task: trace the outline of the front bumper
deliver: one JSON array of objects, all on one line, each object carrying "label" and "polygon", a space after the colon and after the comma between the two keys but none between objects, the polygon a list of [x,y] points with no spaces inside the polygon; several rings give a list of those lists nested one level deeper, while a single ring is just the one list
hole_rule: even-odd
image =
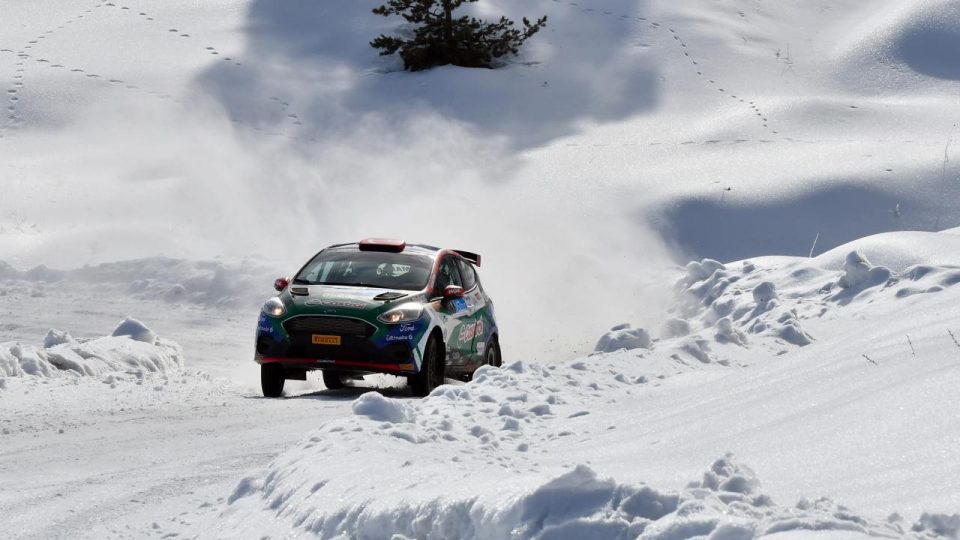
[{"label": "front bumper", "polygon": [[[417,364],[413,329],[406,335],[395,335],[393,328],[383,330],[366,323],[370,327],[367,331],[361,327],[351,329],[341,318],[328,317],[292,317],[280,323],[262,319],[257,333],[255,361],[260,364],[279,363],[293,370],[332,369],[345,372],[369,373],[413,374],[417,372]],[[316,334],[339,337],[339,345],[314,344],[312,338]],[[356,321],[352,320],[351,324],[356,325]]]}]

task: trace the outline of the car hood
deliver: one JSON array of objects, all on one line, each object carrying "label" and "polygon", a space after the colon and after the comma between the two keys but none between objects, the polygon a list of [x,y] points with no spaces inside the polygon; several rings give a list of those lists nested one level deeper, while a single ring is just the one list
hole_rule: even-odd
[{"label": "car hood", "polygon": [[292,301],[299,309],[307,311],[321,311],[325,313],[364,311],[381,307],[388,303],[392,304],[401,301],[419,297],[419,292],[372,287],[362,287],[323,285],[312,285],[306,287],[308,295],[292,295]]}]

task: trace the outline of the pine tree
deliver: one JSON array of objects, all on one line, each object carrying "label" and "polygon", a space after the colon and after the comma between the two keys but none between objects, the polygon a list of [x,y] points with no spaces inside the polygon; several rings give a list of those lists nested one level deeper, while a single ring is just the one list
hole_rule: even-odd
[{"label": "pine tree", "polygon": [[523,29],[516,28],[513,21],[502,16],[498,22],[488,22],[468,16],[454,17],[453,12],[463,4],[475,2],[479,0],[389,0],[386,4],[373,10],[375,14],[384,16],[399,15],[415,27],[412,37],[406,39],[395,36],[380,35],[369,44],[379,50],[381,55],[389,55],[399,52],[406,70],[415,71],[428,69],[434,66],[451,64],[464,67],[494,67],[495,60],[509,54],[514,56],[524,42],[545,26],[547,17],[543,16],[534,23],[523,17]]}]

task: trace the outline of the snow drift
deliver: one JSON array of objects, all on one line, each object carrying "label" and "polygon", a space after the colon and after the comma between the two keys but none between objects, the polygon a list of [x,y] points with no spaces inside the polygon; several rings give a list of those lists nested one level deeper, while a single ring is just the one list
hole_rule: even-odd
[{"label": "snow drift", "polygon": [[[793,506],[780,506],[763,493],[755,474],[729,454],[715,461],[702,475],[678,492],[662,491],[643,484],[631,485],[600,477],[588,466],[580,465],[533,488],[524,490],[502,490],[496,498],[480,496],[451,501],[441,497],[418,504],[402,504],[385,511],[372,499],[329,516],[311,516],[301,511],[295,520],[297,530],[322,538],[460,539],[465,540],[537,539],[541,540],[606,539],[678,540],[690,538],[747,539],[780,533],[803,532],[819,535],[843,531],[843,538],[900,537],[908,534],[904,523],[896,521],[871,521],[828,499],[802,500]],[[258,493],[283,517],[291,494],[277,492],[278,477],[270,476],[262,483],[252,479],[243,480],[229,499],[230,504]],[[952,531],[959,516],[926,515],[914,525],[914,531],[929,531],[935,535]],[[326,496],[323,481],[306,488],[299,503],[301,507]]]},{"label": "snow drift", "polygon": [[102,378],[130,377],[141,379],[148,374],[182,370],[184,361],[180,346],[176,343],[159,337],[137,320],[129,318],[120,323],[111,336],[79,341],[71,337],[69,333],[53,330],[48,333],[41,348],[14,342],[0,343],[0,377],[27,377],[42,378],[91,377]]}]

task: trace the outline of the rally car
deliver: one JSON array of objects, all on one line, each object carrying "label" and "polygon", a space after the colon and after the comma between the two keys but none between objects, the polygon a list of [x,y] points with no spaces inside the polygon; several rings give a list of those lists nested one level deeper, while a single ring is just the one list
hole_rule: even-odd
[{"label": "rally car", "polygon": [[261,384],[264,397],[280,397],[286,379],[305,380],[307,371],[320,369],[327,388],[342,388],[345,381],[376,372],[405,376],[416,395],[425,396],[447,377],[469,379],[480,365],[501,366],[501,354],[493,304],[481,285],[476,269],[480,264],[480,255],[465,251],[439,248],[389,239],[368,239],[355,243],[333,245],[317,253],[292,279],[280,278],[273,284],[278,294],[265,302],[258,322],[255,358],[261,369]]}]

